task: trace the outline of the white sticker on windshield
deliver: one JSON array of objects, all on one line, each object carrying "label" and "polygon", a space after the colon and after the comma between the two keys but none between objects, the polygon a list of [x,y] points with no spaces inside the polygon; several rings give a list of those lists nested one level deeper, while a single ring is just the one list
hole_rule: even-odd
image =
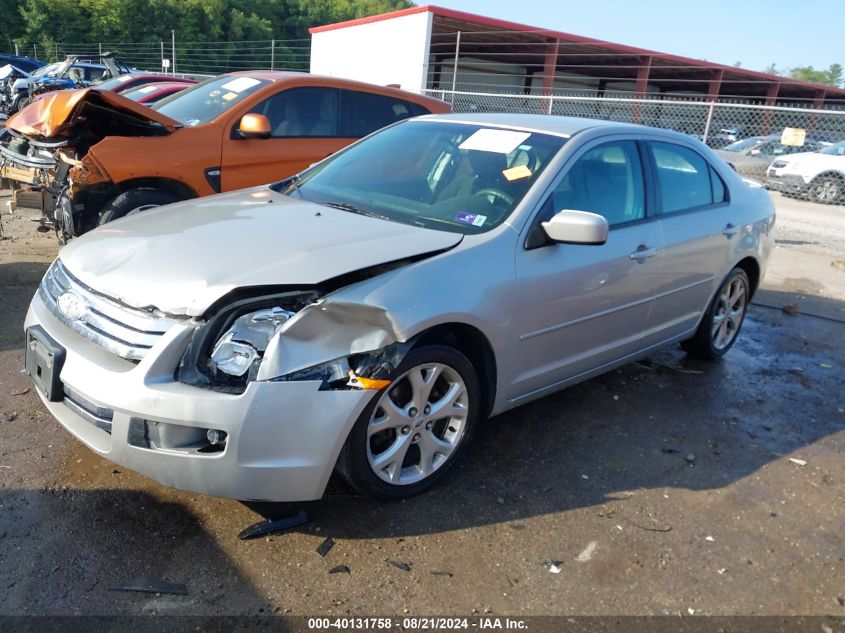
[{"label": "white sticker on windshield", "polygon": [[156,85],[150,84],[152,85],[145,86],[139,89],[138,88],[138,92],[145,94],[153,91],[157,89]]},{"label": "white sticker on windshield", "polygon": [[259,84],[259,80],[249,77],[239,77],[221,86],[221,88],[233,92],[238,93],[242,92]]},{"label": "white sticker on windshield", "polygon": [[460,144],[459,148],[466,150],[474,150],[508,154],[515,149],[531,135],[529,132],[518,132],[514,131],[484,128],[477,131]]},{"label": "white sticker on windshield", "polygon": [[122,75],[117,78],[118,81],[122,83],[126,82],[132,79],[132,76],[127,74],[128,75]]}]

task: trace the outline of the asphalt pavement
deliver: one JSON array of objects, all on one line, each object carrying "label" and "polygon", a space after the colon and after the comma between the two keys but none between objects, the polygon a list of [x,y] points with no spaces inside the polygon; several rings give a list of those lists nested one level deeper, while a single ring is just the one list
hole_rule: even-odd
[{"label": "asphalt pavement", "polygon": [[[325,500],[307,504],[252,505],[171,490],[104,460],[77,442],[44,410],[23,372],[22,325],[27,303],[57,249],[54,234],[39,233],[25,211],[10,216],[0,196],[5,240],[0,241],[0,614],[516,614],[845,615],[845,228],[845,207],[822,207],[774,194],[778,209],[777,244],[767,278],[734,349],[719,363],[696,361],[673,348],[490,420],[447,480],[432,492],[401,503],[381,503],[357,496],[338,480],[331,483]],[[267,517],[285,516],[304,509],[311,521],[289,532],[250,541],[238,540],[239,531]],[[157,593],[118,591],[142,582],[162,590]]]}]

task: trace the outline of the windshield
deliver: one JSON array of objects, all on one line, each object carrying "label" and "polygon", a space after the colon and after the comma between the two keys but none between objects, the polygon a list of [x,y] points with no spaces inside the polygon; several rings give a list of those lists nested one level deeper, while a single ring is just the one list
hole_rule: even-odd
[{"label": "windshield", "polygon": [[845,155],[845,141],[841,141],[821,150],[820,153],[830,155],[841,156]]},{"label": "windshield", "polygon": [[158,103],[154,109],[188,126],[193,126],[209,122],[270,82],[246,76],[234,76],[228,75],[203,82],[176,94]]},{"label": "windshield", "polygon": [[409,121],[388,128],[328,159],[299,178],[279,183],[287,195],[401,223],[465,234],[486,232],[505,221],[565,142],[565,138],[540,133],[487,127],[474,124],[431,121]]},{"label": "windshield", "polygon": [[734,142],[723,148],[724,151],[735,152],[741,152],[750,149],[763,141],[760,137],[753,137]]},{"label": "windshield", "polygon": [[31,77],[41,77],[47,75],[52,75],[62,64],[58,63],[54,63],[42,67],[32,73]]}]

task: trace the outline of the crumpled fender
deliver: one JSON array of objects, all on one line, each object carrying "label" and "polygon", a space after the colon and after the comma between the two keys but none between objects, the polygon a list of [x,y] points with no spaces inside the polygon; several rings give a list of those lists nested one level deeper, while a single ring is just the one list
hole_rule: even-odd
[{"label": "crumpled fender", "polygon": [[181,123],[154,110],[111,91],[88,88],[82,89],[56,91],[38,99],[7,120],[6,126],[24,135],[36,137],[50,138],[67,134],[69,130],[77,121],[86,104],[90,104],[110,109],[120,114],[130,116],[143,121],[160,124],[168,133],[180,127]]},{"label": "crumpled fender", "polygon": [[386,309],[378,306],[344,302],[322,301],[304,308],[288,321],[272,339],[266,351],[256,379],[260,381],[275,378],[317,365],[327,360],[378,350],[398,341],[403,341],[404,337]]}]

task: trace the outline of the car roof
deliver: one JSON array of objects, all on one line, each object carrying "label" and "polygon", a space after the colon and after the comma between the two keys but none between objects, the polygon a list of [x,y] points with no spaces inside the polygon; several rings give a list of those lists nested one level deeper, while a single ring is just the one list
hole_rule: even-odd
[{"label": "car roof", "polygon": [[398,99],[410,100],[419,104],[446,104],[441,100],[435,97],[421,94],[390,85],[380,85],[353,80],[341,77],[333,77],[302,72],[288,71],[254,70],[250,71],[240,71],[218,76],[214,79],[226,76],[246,76],[261,80],[276,82],[290,80],[318,85],[333,84],[340,87],[355,88],[369,92],[378,92],[395,95]]},{"label": "car roof", "polygon": [[[539,132],[563,136],[571,136],[577,133],[588,129],[605,128],[623,131],[641,132],[655,129],[644,126],[598,119],[537,114],[503,113],[455,113],[427,115],[417,118],[423,120],[438,120],[474,124],[528,129]],[[682,137],[687,136],[661,129],[660,132],[665,132]]]},{"label": "car roof", "polygon": [[132,89],[132,91],[141,90],[145,88],[150,89],[148,88],[152,86],[158,89],[167,89],[173,87],[185,88],[189,87],[194,84],[189,84],[184,82],[176,81],[160,81],[158,82],[151,82],[137,87]]}]

